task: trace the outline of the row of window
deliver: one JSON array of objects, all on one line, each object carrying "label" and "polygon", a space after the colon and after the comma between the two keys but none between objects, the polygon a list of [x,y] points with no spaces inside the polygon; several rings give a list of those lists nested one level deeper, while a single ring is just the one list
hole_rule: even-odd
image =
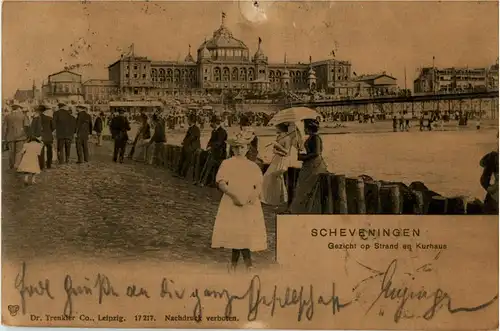
[{"label": "row of window", "polygon": [[155,77],[164,77],[169,76],[171,77],[173,75],[177,77],[181,76],[187,76],[187,75],[191,76],[195,76],[195,70],[193,69],[188,70],[184,69],[168,69],[166,70],[162,68],[158,70],[156,69],[152,69],[151,72],[151,76],[154,80]]},{"label": "row of window", "polygon": [[51,89],[52,93],[70,93],[79,94],[81,90],[80,87],[74,85],[68,84],[53,84],[50,89]]},{"label": "row of window", "polygon": [[86,93],[94,93],[92,94],[101,93],[115,93],[119,91],[119,89],[115,87],[104,87],[90,86],[86,86],[85,89]]},{"label": "row of window", "polygon": [[[254,71],[251,67],[248,71],[244,68],[240,69],[240,71],[236,68],[234,68],[231,74],[228,68],[224,68],[221,74],[221,69],[216,66],[213,77],[215,81],[227,81],[232,80],[234,81],[243,80],[254,81]],[[189,81],[191,82],[196,81],[196,74],[194,70],[190,70],[188,76],[188,71],[182,71],[182,75],[180,70],[174,70],[174,76],[172,79],[172,70],[166,70],[161,69],[158,71],[154,70],[151,77],[152,81],[167,82],[183,80]],[[307,81],[308,77],[308,72],[292,72],[289,73],[291,80],[295,80],[300,81],[300,80]],[[273,70],[269,71],[269,80],[279,80],[282,75],[281,71],[274,72]],[[348,80],[348,76],[339,76],[335,77],[329,77],[333,80]],[[147,78],[146,74],[142,74],[142,80]],[[137,74],[134,74],[133,78],[139,78]],[[129,79],[129,73],[124,76]],[[259,73],[266,73],[263,70]],[[299,77],[298,79],[294,79],[294,77]]]},{"label": "row of window", "polygon": [[[133,67],[134,70],[138,70],[139,69],[139,65],[135,64]],[[130,66],[128,64],[126,67],[127,70],[130,70]],[[143,65],[143,69],[146,70],[147,66],[145,65]]]},{"label": "row of window", "polygon": [[[234,49],[218,49],[216,50],[210,50],[210,53],[212,57],[225,58],[232,58],[230,57],[237,58],[248,58],[250,53],[246,50]],[[199,58],[203,54],[199,50],[198,56]]]},{"label": "row of window", "polygon": [[[137,79],[138,77],[139,79],[139,75],[137,74],[133,74],[133,78]],[[126,73],[125,76],[126,78],[130,78],[130,74],[128,73]],[[142,74],[142,79],[146,79],[146,74]]]},{"label": "row of window", "polygon": [[185,77],[181,79],[178,77],[173,77],[175,78],[169,77],[153,77],[152,80],[154,82],[161,82],[159,83],[165,82],[169,83],[174,82],[174,83],[183,82],[194,82],[196,81],[195,77]]},{"label": "row of window", "polygon": [[[290,81],[291,82],[294,84],[306,84],[308,83],[308,79],[306,78],[291,78]],[[274,77],[273,77],[268,80],[272,83],[280,83],[281,81],[281,79]]]},{"label": "row of window", "polygon": [[467,76],[453,76],[449,77],[441,76],[440,75],[439,80],[462,80],[477,81],[481,81],[486,79],[486,77],[481,77],[473,76],[475,77]]}]

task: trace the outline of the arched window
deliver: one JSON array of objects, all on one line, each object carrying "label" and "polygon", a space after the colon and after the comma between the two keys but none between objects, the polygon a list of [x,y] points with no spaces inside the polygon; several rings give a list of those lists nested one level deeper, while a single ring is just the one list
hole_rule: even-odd
[{"label": "arched window", "polygon": [[273,70],[270,70],[269,72],[269,76],[270,82],[275,82],[275,74]]},{"label": "arched window", "polygon": [[220,81],[221,79],[221,71],[219,67],[215,67],[217,68],[214,68],[214,80],[216,81]]},{"label": "arched window", "polygon": [[180,78],[180,71],[179,69],[175,69],[174,72],[174,82],[179,82]]},{"label": "arched window", "polygon": [[232,73],[231,80],[234,81],[238,81],[238,68],[233,68]]},{"label": "arched window", "polygon": [[158,71],[156,69],[152,69],[151,72],[152,81],[157,81],[158,79]]},{"label": "arched window", "polygon": [[160,82],[164,82],[165,80],[165,71],[163,68],[159,70],[159,80]]},{"label": "arched window", "polygon": [[254,79],[254,70],[253,68],[249,68],[248,73],[248,79],[249,81],[253,81]]},{"label": "arched window", "polygon": [[229,68],[225,67],[223,69],[223,81],[229,81],[230,75],[230,73]]},{"label": "arched window", "polygon": [[246,81],[247,79],[247,72],[246,68],[241,68],[240,71],[240,75],[239,73],[240,80]]}]

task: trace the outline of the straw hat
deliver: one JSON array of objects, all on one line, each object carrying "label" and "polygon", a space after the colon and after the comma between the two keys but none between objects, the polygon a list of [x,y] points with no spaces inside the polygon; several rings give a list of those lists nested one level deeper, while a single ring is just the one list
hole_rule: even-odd
[{"label": "straw hat", "polygon": [[11,105],[11,109],[14,111],[20,111],[24,109],[24,107],[20,104],[17,102],[15,102]]}]

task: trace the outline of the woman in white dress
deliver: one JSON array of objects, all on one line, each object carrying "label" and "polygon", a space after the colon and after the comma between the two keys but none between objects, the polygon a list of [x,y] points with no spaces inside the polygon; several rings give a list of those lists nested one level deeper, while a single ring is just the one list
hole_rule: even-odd
[{"label": "woman in white dress", "polygon": [[252,267],[251,251],[261,251],[267,249],[267,235],[264,217],[260,199],[263,178],[261,170],[256,163],[249,160],[246,156],[251,140],[239,135],[227,141],[232,147],[234,156],[223,161],[216,176],[216,181],[219,189],[224,193],[219,206],[213,230],[212,241],[212,248],[221,248],[232,249],[231,266],[235,270],[241,254],[248,270]]},{"label": "woman in white dress", "polygon": [[276,141],[272,143],[274,156],[263,178],[263,185],[261,201],[265,204],[275,206],[280,206],[288,201],[288,194],[284,179],[284,174],[288,169],[290,165],[290,158],[291,148],[293,144],[294,132],[289,133],[288,130],[289,125],[284,123],[276,126],[277,130],[277,137]]},{"label": "woman in white dress", "polygon": [[25,173],[24,181],[27,185],[29,183],[34,184],[36,175],[41,173],[39,158],[43,146],[41,142],[35,138],[31,137],[28,142],[24,144],[21,153],[21,158],[18,166],[17,167],[17,172]]}]

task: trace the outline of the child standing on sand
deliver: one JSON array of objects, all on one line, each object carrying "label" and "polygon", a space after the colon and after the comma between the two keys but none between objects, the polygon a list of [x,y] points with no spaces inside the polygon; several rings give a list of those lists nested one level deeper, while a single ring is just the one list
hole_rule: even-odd
[{"label": "child standing on sand", "polygon": [[235,271],[241,254],[248,271],[252,266],[251,251],[261,251],[267,249],[267,233],[260,199],[263,177],[261,170],[257,164],[249,160],[246,156],[251,140],[240,135],[227,141],[232,147],[234,156],[223,161],[216,175],[216,182],[218,187],[224,194],[221,200],[214,225],[212,239],[212,248],[221,248],[232,249],[231,270]]},{"label": "child standing on sand", "polygon": [[43,145],[38,139],[32,137],[25,143],[21,152],[21,159],[17,168],[17,172],[21,172],[25,174],[24,178],[24,182],[27,184],[31,183],[32,184],[36,183],[35,176],[41,172],[39,160],[41,153]]}]

